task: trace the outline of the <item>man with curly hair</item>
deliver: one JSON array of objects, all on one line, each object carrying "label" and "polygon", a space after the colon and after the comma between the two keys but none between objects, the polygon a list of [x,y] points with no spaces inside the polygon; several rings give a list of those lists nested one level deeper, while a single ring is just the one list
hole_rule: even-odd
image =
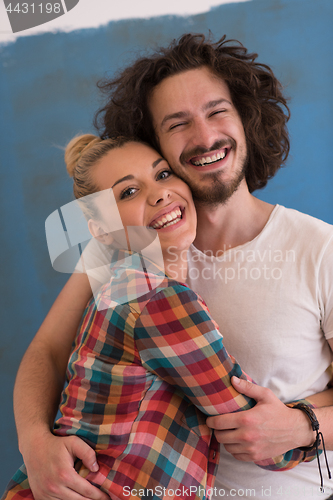
[{"label": "man with curly hair", "polygon": [[[331,391],[325,391],[330,380],[333,342],[333,264],[333,229],[329,225],[293,210],[268,204],[254,197],[252,192],[265,186],[287,159],[290,144],[286,127],[289,112],[280,84],[269,67],[256,62],[257,54],[251,54],[238,42],[222,39],[213,44],[202,35],[188,34],[152,55],[138,60],[112,80],[100,84],[107,95],[107,102],[96,118],[102,137],[133,136],[149,143],[163,154],[175,172],[191,186],[198,214],[197,238],[189,253],[188,284],[206,300],[213,316],[220,325],[227,348],[261,387],[242,383],[236,389],[257,400],[257,406],[245,412],[209,418],[207,422],[223,445],[213,496],[288,498],[292,495],[308,497],[319,495],[318,471],[315,462],[299,465],[291,471],[276,473],[259,470],[253,463],[295,448],[313,446],[315,436],[305,412],[287,407],[285,403],[312,395],[319,408],[315,410],[328,449],[333,450],[332,409],[326,407],[333,403]],[[81,478],[76,478],[70,463],[77,455],[90,467],[96,467],[94,453],[73,437],[60,439],[50,434],[56,403],[62,383],[75,325],[89,296],[88,286],[84,277],[72,276],[26,354],[19,371],[15,393],[15,404],[20,446],[30,477],[36,476],[35,499],[60,498],[64,499],[105,498]],[[65,311],[74,295],[78,314],[73,313],[59,336],[59,313]],[[31,448],[38,435],[39,450],[32,457]],[[48,390],[47,400],[41,401],[38,395],[45,392],[45,386]],[[38,358],[39,368],[31,369]]]}]

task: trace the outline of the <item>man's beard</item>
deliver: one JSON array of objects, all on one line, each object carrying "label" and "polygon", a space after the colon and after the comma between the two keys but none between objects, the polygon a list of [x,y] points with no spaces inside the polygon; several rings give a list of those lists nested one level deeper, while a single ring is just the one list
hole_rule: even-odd
[{"label": "man's beard", "polygon": [[245,176],[245,164],[242,168],[232,180],[228,182],[223,182],[220,178],[220,174],[217,172],[213,172],[205,174],[205,180],[211,180],[210,185],[205,187],[196,183],[190,181],[192,180],[188,178],[187,182],[192,192],[193,200],[200,205],[214,205],[225,204],[229,199],[237,190]]},{"label": "man's beard", "polygon": [[[242,150],[240,156],[240,165],[239,169],[235,174],[234,178],[228,181],[222,181],[220,177],[222,172],[215,172],[215,171],[204,173],[203,175],[204,183],[199,180],[195,181],[191,178],[188,171],[186,171],[186,175],[182,172],[180,176],[189,186],[192,192],[193,199],[197,204],[214,206],[226,203],[237,190],[245,176],[246,168],[248,161],[247,152]],[[209,153],[209,150],[204,150],[201,148],[197,148],[197,149],[181,156],[181,163],[184,165],[186,159],[199,154]],[[211,149],[211,151],[222,148],[226,145],[224,141],[219,141]],[[236,144],[232,139],[231,142],[232,150],[236,151]]]}]

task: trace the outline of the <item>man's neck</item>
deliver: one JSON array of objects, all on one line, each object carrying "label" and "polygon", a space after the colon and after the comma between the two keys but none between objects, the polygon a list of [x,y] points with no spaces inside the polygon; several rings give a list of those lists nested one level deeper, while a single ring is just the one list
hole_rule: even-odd
[{"label": "man's neck", "polygon": [[249,193],[245,179],[241,184],[238,189],[229,199],[226,203],[214,207],[197,205],[198,224],[197,229],[197,234],[194,244],[198,249],[204,252],[209,251],[215,255],[219,251],[224,251],[236,247],[254,239],[263,229],[269,218],[274,206],[257,199]]}]

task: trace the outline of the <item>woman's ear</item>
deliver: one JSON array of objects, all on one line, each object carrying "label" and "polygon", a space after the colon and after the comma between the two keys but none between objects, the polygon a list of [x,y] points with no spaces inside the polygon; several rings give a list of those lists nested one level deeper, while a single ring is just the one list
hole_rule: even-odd
[{"label": "woman's ear", "polygon": [[113,238],[110,233],[105,232],[100,222],[95,221],[91,218],[88,222],[88,228],[92,236],[100,242],[104,244],[105,245],[111,245],[114,239]]}]

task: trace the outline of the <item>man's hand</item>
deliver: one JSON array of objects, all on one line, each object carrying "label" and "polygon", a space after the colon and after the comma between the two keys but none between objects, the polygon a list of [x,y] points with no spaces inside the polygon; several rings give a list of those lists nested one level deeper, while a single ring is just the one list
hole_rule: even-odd
[{"label": "man's hand", "polygon": [[24,456],[25,463],[27,470],[30,487],[36,500],[110,500],[109,496],[80,476],[74,469],[74,462],[76,458],[81,459],[84,465],[93,472],[98,471],[98,465],[96,459],[95,451],[81,439],[75,436],[65,437],[58,437],[50,434],[41,436],[40,440],[34,446],[29,453]]},{"label": "man's hand", "polygon": [[256,400],[257,404],[254,408],[241,412],[209,417],[206,422],[208,426],[214,429],[218,441],[224,445],[226,450],[234,456],[237,460],[258,462],[284,453],[295,448],[312,445],[315,439],[315,435],[311,428],[309,420],[305,414],[299,410],[286,407],[275,395],[272,391],[236,377],[232,377],[232,384],[239,392]]}]

